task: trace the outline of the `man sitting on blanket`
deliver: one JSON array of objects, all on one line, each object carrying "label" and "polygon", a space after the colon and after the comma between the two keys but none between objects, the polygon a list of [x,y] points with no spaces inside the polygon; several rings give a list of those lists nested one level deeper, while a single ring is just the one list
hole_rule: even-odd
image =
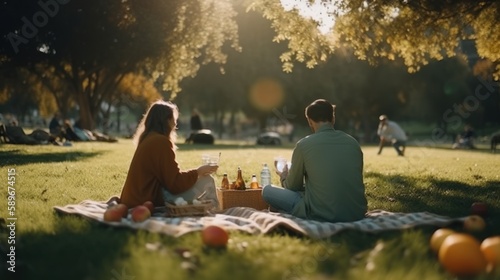
[{"label": "man sitting on blanket", "polygon": [[314,133],[298,141],[292,155],[290,171],[286,165],[282,172],[277,171],[283,188],[271,185],[265,186],[262,192],[263,198],[271,207],[279,211],[291,214],[300,218],[331,222],[347,222],[359,220],[364,218],[367,208],[363,178],[363,155],[359,144],[354,138],[343,132],[334,129],[334,105],[323,99],[318,99],[305,108],[305,116],[313,132]]}]

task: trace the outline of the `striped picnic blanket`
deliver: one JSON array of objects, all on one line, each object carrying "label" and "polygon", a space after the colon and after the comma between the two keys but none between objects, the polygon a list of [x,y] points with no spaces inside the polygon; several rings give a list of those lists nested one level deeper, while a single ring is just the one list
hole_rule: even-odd
[{"label": "striped picnic blanket", "polygon": [[208,225],[217,225],[228,230],[237,230],[253,234],[264,234],[269,233],[279,228],[284,228],[308,237],[317,239],[329,237],[343,230],[355,230],[374,233],[384,231],[405,229],[422,225],[446,226],[454,222],[463,221],[465,218],[451,218],[427,212],[405,213],[397,213],[380,210],[369,211],[364,219],[358,221],[333,223],[301,219],[287,214],[261,211],[246,207],[234,207],[212,215],[197,217],[166,217],[163,209],[158,207],[152,217],[143,222],[137,223],[128,218],[123,218],[121,222],[108,222],[103,220],[103,214],[110,205],[117,203],[119,197],[112,197],[107,201],[101,201],[85,200],[78,204],[53,207],[58,213],[75,214],[112,226],[146,230],[178,237],[190,232],[197,231]]}]

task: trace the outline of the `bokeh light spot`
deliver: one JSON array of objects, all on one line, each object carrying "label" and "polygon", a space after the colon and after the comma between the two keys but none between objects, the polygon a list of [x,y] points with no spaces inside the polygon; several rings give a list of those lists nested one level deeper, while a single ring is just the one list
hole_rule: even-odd
[{"label": "bokeh light spot", "polygon": [[253,106],[260,110],[265,111],[270,111],[274,108],[278,107],[282,104],[284,97],[284,93],[282,85],[277,81],[273,79],[268,78],[264,79],[260,79],[251,86],[250,91],[250,101]]}]

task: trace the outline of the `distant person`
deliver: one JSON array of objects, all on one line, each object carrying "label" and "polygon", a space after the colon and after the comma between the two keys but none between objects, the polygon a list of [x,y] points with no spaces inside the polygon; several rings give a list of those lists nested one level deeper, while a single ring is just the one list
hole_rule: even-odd
[{"label": "distant person", "polygon": [[190,121],[190,127],[192,131],[200,130],[204,128],[203,127],[200,115],[197,109],[193,109],[191,114]]},{"label": "distant person", "polygon": [[367,202],[365,194],[365,187],[363,181],[363,154],[359,144],[353,137],[341,131],[334,129],[335,118],[333,105],[324,99],[318,99],[305,108],[305,116],[313,133],[297,142],[292,154],[290,171],[286,165],[282,172],[277,171],[282,187],[270,185],[264,186],[262,192],[263,199],[274,209],[302,218],[330,222],[348,222],[363,219],[367,210]]},{"label": "distant person", "polygon": [[113,142],[117,142],[118,140],[114,137],[103,134],[97,131],[91,131],[83,128],[82,125],[81,120],[77,120],[73,126],[72,127],[68,120],[68,122],[66,128],[67,133],[68,137],[74,138],[73,141],[92,141]]},{"label": "distant person", "polygon": [[462,133],[458,135],[452,147],[454,149],[474,149],[475,147],[474,142],[475,132],[472,126],[468,125],[465,125]]},{"label": "distant person", "polygon": [[212,200],[214,207],[219,207],[215,191],[215,181],[210,175],[217,170],[219,166],[203,165],[197,168],[181,171],[176,159],[176,127],[178,116],[178,110],[175,104],[163,101],[156,101],[150,107],[139,124],[134,136],[134,142],[137,146],[121,193],[120,200],[129,207],[140,205],[147,201],[152,201],[156,207],[165,206],[165,201],[174,202],[179,196],[189,203],[205,191],[204,200]]},{"label": "distant person", "polygon": [[498,143],[499,145],[500,143],[500,131],[493,133],[490,140],[491,150],[494,153],[496,153]]},{"label": "distant person", "polygon": [[197,133],[198,135],[199,131],[203,129],[203,127],[200,115],[197,109],[196,108],[192,110],[192,111],[190,119],[190,129],[191,129],[190,133],[188,137],[185,141],[185,143],[189,143],[194,142],[194,139]]},{"label": "distant person", "polygon": [[379,124],[378,128],[377,133],[380,139],[379,146],[378,155],[380,155],[382,151],[385,144],[388,143],[392,144],[396,151],[399,156],[404,156],[406,145],[407,140],[407,136],[404,130],[394,121],[390,121],[386,115],[381,115],[379,118]]},{"label": "distant person", "polygon": [[31,134],[26,134],[23,128],[18,125],[17,121],[11,121],[11,124],[6,126],[1,125],[0,131],[3,138],[7,143],[14,144],[25,144],[29,145],[42,144],[46,144],[55,142],[55,138],[45,131],[41,129],[37,129],[33,130]]},{"label": "distant person", "polygon": [[81,141],[93,141],[97,139],[94,137],[92,132],[83,128],[83,126],[81,121],[79,118],[74,124],[72,128],[73,131],[78,137]]},{"label": "distant person", "polygon": [[71,141],[83,141],[78,135],[75,131],[72,124],[70,120],[65,120],[64,123],[64,128],[65,136],[66,140]]},{"label": "distant person", "polygon": [[56,139],[58,138],[62,141],[65,137],[65,133],[64,126],[62,122],[62,120],[61,113],[57,112],[58,113],[55,113],[49,124],[49,133],[55,137]]}]

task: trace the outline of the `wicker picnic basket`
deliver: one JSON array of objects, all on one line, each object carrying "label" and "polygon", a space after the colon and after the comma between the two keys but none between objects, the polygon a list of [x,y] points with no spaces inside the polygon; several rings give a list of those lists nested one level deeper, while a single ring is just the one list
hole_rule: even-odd
[{"label": "wicker picnic basket", "polygon": [[203,216],[209,214],[209,210],[213,207],[212,201],[208,200],[204,200],[206,201],[201,201],[201,204],[176,205],[168,202],[165,203],[166,207],[166,216],[172,217],[195,216]]},{"label": "wicker picnic basket", "polygon": [[219,201],[220,209],[222,210],[234,207],[250,207],[259,210],[268,209],[269,205],[263,200],[262,195],[262,189],[251,189],[241,190],[225,189],[217,188],[217,197]]}]

